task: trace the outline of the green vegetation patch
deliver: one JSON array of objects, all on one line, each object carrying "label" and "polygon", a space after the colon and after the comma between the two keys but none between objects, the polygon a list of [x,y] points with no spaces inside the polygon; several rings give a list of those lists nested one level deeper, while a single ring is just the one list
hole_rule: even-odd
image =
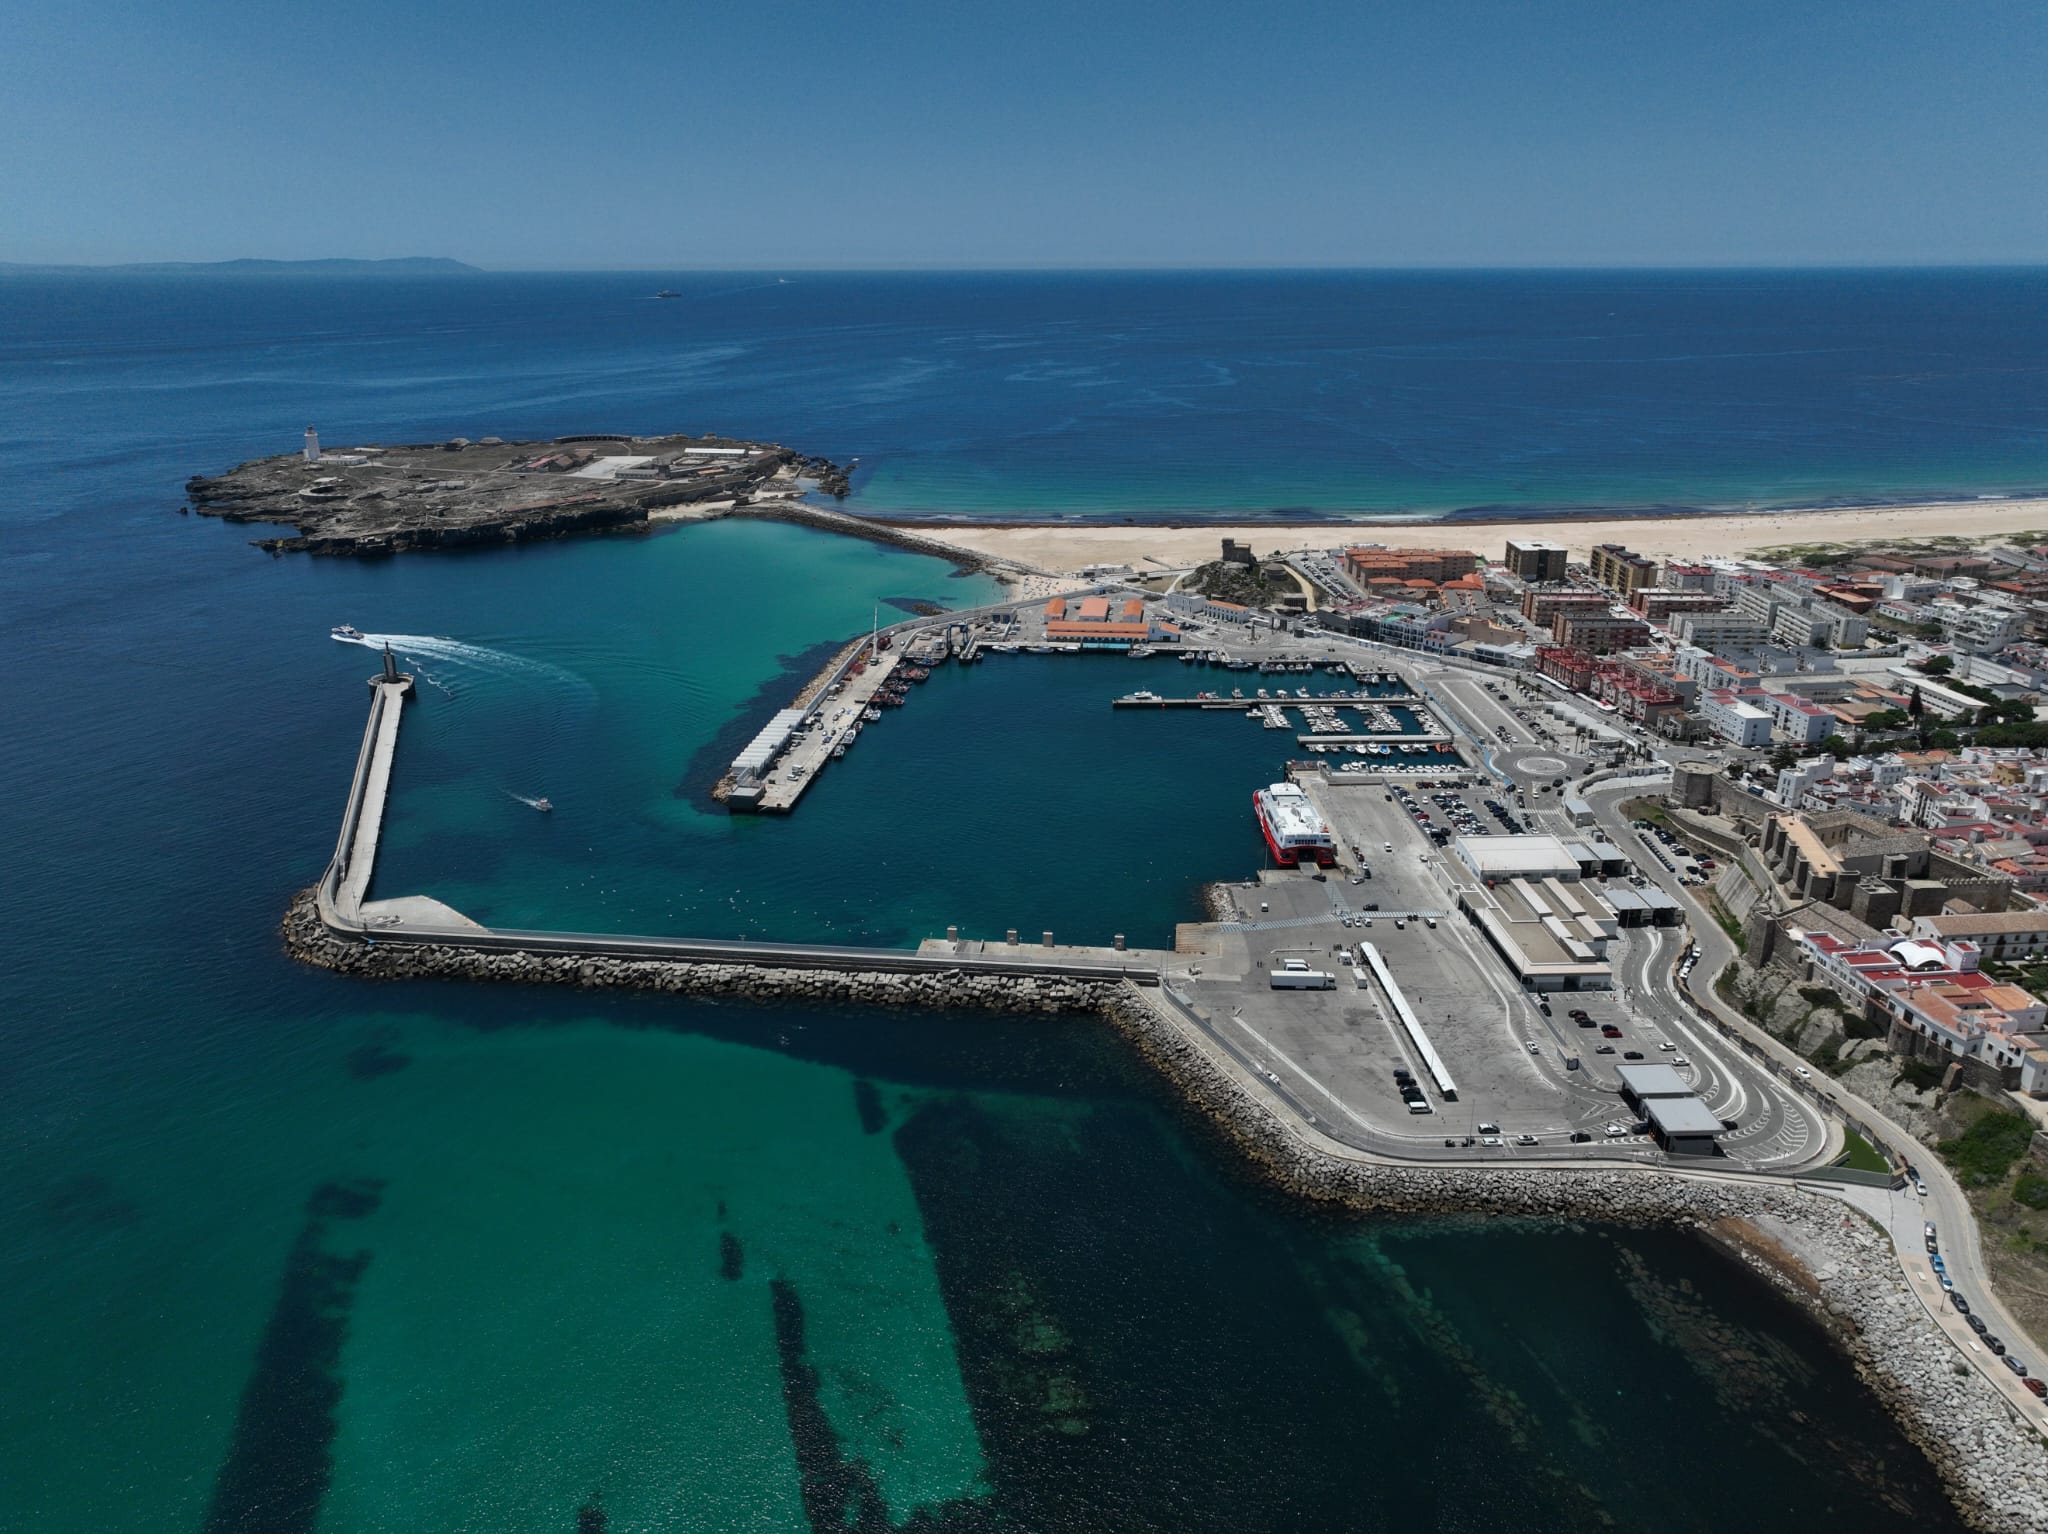
[{"label": "green vegetation patch", "polygon": [[2013,1190],[2013,1198],[2025,1207],[2036,1210],[2048,1210],[2048,1177],[2031,1173],[2023,1173],[2016,1179]]},{"label": "green vegetation patch", "polygon": [[2034,1131],[2031,1120],[2017,1112],[1995,1110],[1984,1114],[1959,1136],[1938,1142],[1937,1149],[1967,1187],[1989,1187],[1999,1183],[2017,1160],[2026,1153]]},{"label": "green vegetation patch", "polygon": [[1889,1162],[1868,1140],[1852,1129],[1844,1127],[1845,1144],[1844,1151],[1834,1164],[1850,1169],[1877,1172],[1889,1171]]},{"label": "green vegetation patch", "polygon": [[1859,552],[1859,546],[1854,544],[1826,543],[1781,545],[1751,551],[1747,557],[1765,560],[1772,563],[1805,565],[1817,569],[1844,564]]}]

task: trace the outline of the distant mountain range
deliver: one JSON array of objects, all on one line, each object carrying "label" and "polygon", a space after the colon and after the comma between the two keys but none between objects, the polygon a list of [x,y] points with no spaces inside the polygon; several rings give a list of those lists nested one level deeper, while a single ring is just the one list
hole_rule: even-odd
[{"label": "distant mountain range", "polygon": [[0,262],[0,275],[80,274],[238,276],[247,275],[423,276],[480,274],[481,269],[453,259],[438,257],[412,257],[375,260],[340,258],[302,260],[239,259],[215,262],[169,262],[93,265],[35,264]]}]

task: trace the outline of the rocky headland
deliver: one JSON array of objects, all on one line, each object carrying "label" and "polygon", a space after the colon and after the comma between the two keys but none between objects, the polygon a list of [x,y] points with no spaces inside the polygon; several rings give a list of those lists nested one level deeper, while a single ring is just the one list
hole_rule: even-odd
[{"label": "rocky headland", "polygon": [[535,442],[456,438],[436,443],[321,449],[310,439],[300,453],[244,462],[220,476],[193,476],[185,486],[188,510],[232,522],[289,524],[296,535],[256,540],[267,551],[353,556],[485,546],[645,528],[654,512],[700,505],[730,511],[763,499],[793,501],[808,482],[827,495],[843,496],[849,487],[845,468],[774,444],[719,437],[590,435]]}]

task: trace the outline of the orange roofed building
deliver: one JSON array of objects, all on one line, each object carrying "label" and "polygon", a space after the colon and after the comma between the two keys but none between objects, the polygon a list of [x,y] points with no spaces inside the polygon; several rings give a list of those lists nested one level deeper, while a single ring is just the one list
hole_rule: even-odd
[{"label": "orange roofed building", "polygon": [[1439,584],[1472,574],[1477,570],[1479,555],[1471,550],[1434,549],[1395,550],[1364,548],[1346,550],[1344,561],[1355,578],[1367,582],[1384,577],[1403,582],[1421,581]]}]

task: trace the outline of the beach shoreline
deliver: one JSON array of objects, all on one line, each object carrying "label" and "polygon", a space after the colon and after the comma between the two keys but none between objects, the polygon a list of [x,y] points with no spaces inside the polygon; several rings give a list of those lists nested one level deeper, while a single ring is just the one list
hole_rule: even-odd
[{"label": "beach shoreline", "polygon": [[874,524],[907,530],[988,557],[1055,571],[1102,563],[1180,567],[1215,559],[1225,538],[1248,543],[1261,553],[1289,547],[1379,544],[1395,548],[1474,547],[1492,559],[1507,538],[1543,538],[1564,544],[1580,558],[1594,545],[1614,541],[1653,558],[1688,561],[1778,547],[1939,539],[1991,540],[2048,528],[2048,496],[1760,511],[1699,510],[1667,515],[1584,512],[1542,518],[1398,520],[1304,518],[1249,521],[1177,519],[1157,522],[954,519],[854,515]]}]

